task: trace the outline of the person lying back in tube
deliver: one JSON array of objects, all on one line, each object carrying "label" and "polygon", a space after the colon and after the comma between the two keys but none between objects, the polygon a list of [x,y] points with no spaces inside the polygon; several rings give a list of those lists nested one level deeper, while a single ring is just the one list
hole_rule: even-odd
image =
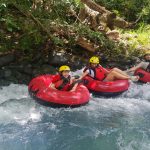
[{"label": "person lying back in tube", "polygon": [[48,86],[51,87],[53,89],[64,91],[70,91],[72,92],[76,90],[78,83],[76,79],[74,78],[76,77],[71,77],[70,74],[70,67],[65,65],[64,65],[60,67],[59,70],[59,74],[54,77],[51,84]]},{"label": "person lying back in tube", "polygon": [[134,72],[138,69],[142,69],[148,72],[150,72],[150,51],[149,51],[145,53],[143,57],[144,57],[144,61],[143,61],[134,67],[133,67],[126,71],[127,72]]},{"label": "person lying back in tube", "polygon": [[81,79],[88,75],[89,76],[95,79],[95,80],[106,81],[111,81],[123,79],[129,79],[133,81],[138,81],[139,77],[140,76],[130,76],[128,75],[123,71],[117,68],[114,68],[110,70],[108,70],[101,66],[99,62],[99,58],[95,56],[94,56],[89,59],[89,64],[87,65],[83,71],[83,73],[81,77],[79,78]]}]

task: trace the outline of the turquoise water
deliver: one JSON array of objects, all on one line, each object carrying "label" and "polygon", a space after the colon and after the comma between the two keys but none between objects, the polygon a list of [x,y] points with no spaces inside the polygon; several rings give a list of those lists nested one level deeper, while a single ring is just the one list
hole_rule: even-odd
[{"label": "turquoise water", "polygon": [[25,85],[11,84],[8,86],[3,86],[0,90],[0,150],[150,150],[150,85],[147,84],[143,85],[138,85],[132,83],[128,91],[116,98],[96,98],[91,95],[90,103],[85,106],[73,109],[67,108],[56,109],[43,106],[37,103],[28,95],[27,86]]}]

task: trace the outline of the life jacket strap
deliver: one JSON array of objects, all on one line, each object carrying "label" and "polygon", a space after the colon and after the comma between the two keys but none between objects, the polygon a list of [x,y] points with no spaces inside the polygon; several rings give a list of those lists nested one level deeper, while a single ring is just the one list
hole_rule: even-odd
[{"label": "life jacket strap", "polygon": [[66,78],[61,75],[60,74],[61,81],[62,79],[62,84],[57,87],[58,90],[62,90],[70,81],[71,77],[70,76],[67,78]]}]

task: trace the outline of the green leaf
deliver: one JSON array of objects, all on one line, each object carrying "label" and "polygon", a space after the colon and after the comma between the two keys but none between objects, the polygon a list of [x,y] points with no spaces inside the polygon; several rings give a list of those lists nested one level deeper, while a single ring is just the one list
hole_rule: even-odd
[{"label": "green leaf", "polygon": [[7,27],[7,30],[11,32],[14,30],[10,27]]}]

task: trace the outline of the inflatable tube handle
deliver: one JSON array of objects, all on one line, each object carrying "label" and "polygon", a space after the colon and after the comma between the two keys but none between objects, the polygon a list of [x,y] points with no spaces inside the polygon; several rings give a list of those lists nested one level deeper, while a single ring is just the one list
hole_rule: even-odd
[{"label": "inflatable tube handle", "polygon": [[145,75],[142,73],[138,73],[135,75],[137,75],[141,78],[143,78]]},{"label": "inflatable tube handle", "polygon": [[86,85],[90,82],[88,80],[84,79],[82,81],[84,85]]}]

